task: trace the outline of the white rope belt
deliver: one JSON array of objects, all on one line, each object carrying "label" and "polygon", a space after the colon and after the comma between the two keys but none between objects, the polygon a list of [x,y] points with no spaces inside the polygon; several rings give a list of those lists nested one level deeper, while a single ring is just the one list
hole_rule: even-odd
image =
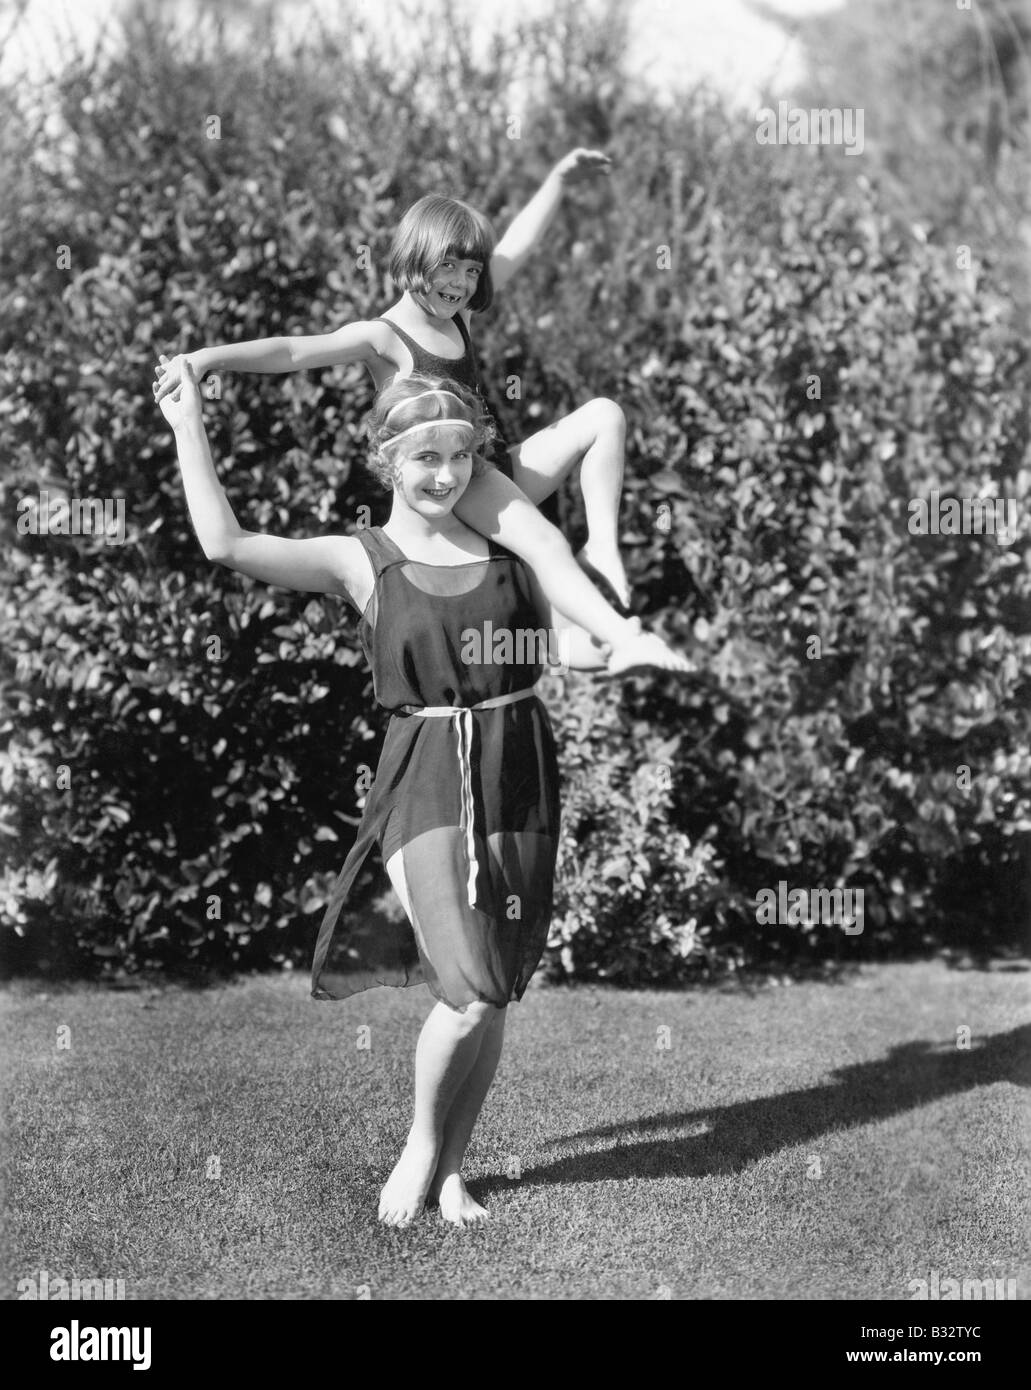
[{"label": "white rope belt", "polygon": [[465,835],[468,862],[467,897],[470,906],[475,908],[476,869],[471,758],[473,730],[473,712],[506,706],[535,695],[535,689],[531,687],[504,695],[490,698],[469,706],[429,706],[408,711],[420,717],[452,717],[457,735],[461,793],[461,827]]}]

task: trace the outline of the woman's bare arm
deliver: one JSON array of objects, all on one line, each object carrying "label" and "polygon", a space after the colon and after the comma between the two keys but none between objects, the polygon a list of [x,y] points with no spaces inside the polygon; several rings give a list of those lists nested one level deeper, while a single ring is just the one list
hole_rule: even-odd
[{"label": "woman's bare arm", "polygon": [[549,665],[577,670],[602,670],[606,668],[610,649],[597,641],[583,628],[570,622],[549,602],[535,574],[529,569],[531,590],[538,612],[547,626]]},{"label": "woman's bare arm", "polygon": [[549,523],[516,484],[495,468],[473,479],[455,507],[455,512],[465,524],[517,554],[534,572],[548,601],[572,621],[585,629],[600,641],[614,645],[630,633],[632,625],[609,605],[576,562],[571,549],[560,531]]},{"label": "woman's bare arm", "polygon": [[242,529],[215,471],[203,420],[200,395],[191,368],[186,363],[180,388],[162,398],[159,406],[173,430],[188,509],[199,541],[207,559],[267,583],[302,592],[348,594],[362,609],[371,588],[371,567],[361,543],[354,537],[333,536],[294,540]]},{"label": "woman's bare arm", "polygon": [[466,524],[519,556],[530,567],[548,603],[570,623],[612,650],[606,668],[613,673],[645,665],[686,672],[692,669],[686,658],[671,649],[659,636],[642,632],[638,621],[621,617],[604,598],[577,563],[562,533],[548,522],[521,490],[498,470],[493,468],[473,479],[455,507],[455,513]]}]

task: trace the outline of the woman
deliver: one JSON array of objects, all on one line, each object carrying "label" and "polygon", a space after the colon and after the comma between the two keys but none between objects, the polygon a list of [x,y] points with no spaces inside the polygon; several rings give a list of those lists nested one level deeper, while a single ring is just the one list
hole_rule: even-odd
[{"label": "woman", "polygon": [[[393,715],[354,847],[333,890],[319,934],[313,970],[313,997],[335,999],[376,984],[427,983],[437,999],[416,1046],[415,1115],[407,1143],[380,1196],[379,1218],[389,1225],[406,1226],[432,1195],[446,1220],[462,1227],[488,1215],[466,1190],[461,1171],[465,1150],[500,1057],[506,1005],[521,996],[543,952],[548,932],[558,830],[558,778],[548,715],[532,690],[545,657],[539,636],[558,630],[569,666],[620,671],[647,664],[685,671],[687,662],[597,599],[599,618],[594,635],[563,620],[548,603],[548,575],[531,575],[518,558],[462,523],[453,510],[474,475],[482,470],[491,427],[478,397],[456,381],[397,378],[380,393],[369,419],[373,468],[394,492],[389,521],[354,535],[292,540],[242,530],[213,469],[195,377],[187,363],[179,389],[161,398],[161,409],[173,428],[190,516],[207,558],[272,584],[347,597],[361,616],[359,631],[373,670],[376,697]],[[413,933],[394,947],[339,928],[342,909],[361,867],[376,843]]]}]

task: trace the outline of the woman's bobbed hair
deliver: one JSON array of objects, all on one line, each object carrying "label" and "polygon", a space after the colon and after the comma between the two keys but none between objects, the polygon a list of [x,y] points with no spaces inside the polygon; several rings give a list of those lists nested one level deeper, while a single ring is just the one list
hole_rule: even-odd
[{"label": "woman's bobbed hair", "polygon": [[[494,425],[480,397],[468,387],[449,378],[414,374],[406,377],[396,377],[380,390],[364,422],[370,445],[369,468],[386,489],[392,488],[397,470],[397,452],[389,448],[390,440],[412,426],[450,418],[467,420],[473,427],[471,446],[474,456],[472,475],[476,476],[492,466],[484,456],[496,436]],[[445,396],[424,394],[428,392],[447,392]],[[409,436],[416,443],[418,436]]]},{"label": "woman's bobbed hair", "polygon": [[476,290],[467,307],[474,313],[489,309],[493,299],[493,286],[489,267],[495,244],[494,232],[487,218],[460,200],[440,195],[426,195],[406,211],[393,237],[389,263],[390,274],[396,286],[403,291],[427,294],[431,291],[430,274],[447,258],[480,261],[482,266]]}]

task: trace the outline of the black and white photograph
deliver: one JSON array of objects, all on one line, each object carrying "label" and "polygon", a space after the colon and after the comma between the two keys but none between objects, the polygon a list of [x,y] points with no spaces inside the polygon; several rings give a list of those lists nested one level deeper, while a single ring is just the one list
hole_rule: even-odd
[{"label": "black and white photograph", "polygon": [[[965,1362],[1005,1373],[1002,1347],[1031,1291],[1031,347],[1031,5],[1012,0],[1,0],[0,51],[0,1047],[3,1081],[3,1288],[9,1337],[44,1375],[163,1373],[263,1366],[259,1334],[323,1336],[308,1305],[336,1302],[699,1302],[738,1368],[769,1366],[772,1318],[816,1366]],[[191,1328],[236,1328],[199,1364]]]}]

